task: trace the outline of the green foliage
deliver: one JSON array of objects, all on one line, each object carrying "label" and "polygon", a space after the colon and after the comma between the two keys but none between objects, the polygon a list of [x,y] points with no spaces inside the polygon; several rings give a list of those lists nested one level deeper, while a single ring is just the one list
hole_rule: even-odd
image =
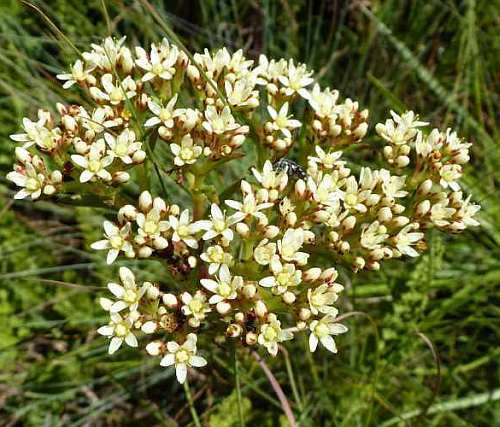
[{"label": "green foliage", "polygon": [[[287,0],[239,1],[192,0],[180,2],[151,2],[184,43],[194,49],[227,45],[232,49],[244,48],[252,57],[264,52],[271,56],[294,57],[315,67],[321,82],[361,101],[362,107],[370,108],[370,123],[381,121],[387,108],[412,108],[434,123],[453,127],[474,142],[473,165],[466,185],[483,207],[480,229],[452,239],[434,233],[428,243],[430,252],[411,263],[392,262],[375,275],[344,273],[341,281],[348,284],[343,310],[363,313],[346,319],[351,332],[338,340],[339,354],[333,358],[323,352],[309,355],[300,339],[289,348],[291,367],[288,371],[283,356],[267,362],[282,386],[301,426],[382,426],[386,425],[439,426],[488,426],[500,424],[500,349],[500,253],[499,134],[494,111],[498,110],[498,70],[499,66],[498,1],[424,1],[344,2]],[[35,114],[38,106],[52,107],[64,97],[54,75],[76,59],[76,54],[39,14],[16,0],[1,2],[0,6],[0,173],[0,420],[27,426],[188,425],[191,420],[184,396],[172,378],[172,372],[145,362],[134,352],[108,357],[103,338],[96,339],[95,328],[105,319],[95,301],[102,287],[115,272],[102,265],[102,257],[88,252],[88,244],[96,239],[104,212],[22,202],[6,205],[8,197],[4,176],[10,166],[13,146],[8,140],[23,116]],[[286,424],[278,401],[257,363],[245,352],[239,353],[242,399],[240,408],[235,386],[232,355],[213,353],[213,369],[193,381],[191,386],[199,416],[206,426],[239,426],[240,410],[247,425],[277,426]],[[145,43],[165,35],[140,0],[97,0],[82,2],[58,0],[35,2],[79,49],[111,31]],[[241,164],[238,170],[229,170],[219,182],[229,186],[247,167]],[[160,277],[161,268],[141,271],[145,276]],[[362,147],[356,155],[364,162],[368,148]],[[183,194],[171,194],[173,200],[182,200]]]}]

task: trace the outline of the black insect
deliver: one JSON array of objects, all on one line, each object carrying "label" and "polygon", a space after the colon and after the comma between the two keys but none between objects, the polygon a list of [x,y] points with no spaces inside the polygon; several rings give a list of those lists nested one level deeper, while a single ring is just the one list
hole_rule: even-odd
[{"label": "black insect", "polygon": [[303,168],[298,164],[292,160],[286,158],[282,158],[274,163],[274,168],[279,171],[283,171],[287,174],[289,178],[302,179],[307,179],[307,174]]}]

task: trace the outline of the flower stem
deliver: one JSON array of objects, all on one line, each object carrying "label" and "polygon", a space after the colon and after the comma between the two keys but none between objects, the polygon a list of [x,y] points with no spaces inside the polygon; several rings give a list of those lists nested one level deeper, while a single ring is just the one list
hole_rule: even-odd
[{"label": "flower stem", "polygon": [[194,405],[194,404],[190,390],[188,380],[186,379],[183,385],[184,385],[184,389],[188,403],[193,420],[196,427],[202,427]]},{"label": "flower stem", "polygon": [[245,427],[245,424],[243,415],[242,400],[239,371],[239,365],[238,361],[236,347],[234,350],[234,370],[236,383],[236,387],[238,404],[238,410],[239,420],[241,427]]}]

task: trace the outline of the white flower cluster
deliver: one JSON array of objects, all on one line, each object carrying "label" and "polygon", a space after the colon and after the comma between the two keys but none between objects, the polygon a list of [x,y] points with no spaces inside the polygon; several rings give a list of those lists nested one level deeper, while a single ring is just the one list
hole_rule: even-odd
[{"label": "white flower cluster", "polygon": [[[345,153],[366,136],[368,112],[349,98],[340,103],[338,90],[321,89],[305,65],[282,59],[277,61],[261,56],[256,63],[244,57],[242,50],[232,54],[226,49],[189,56],[166,39],[147,48],[128,49],[124,40],[107,39],[77,60],[69,73],[58,75],[66,88],[77,85],[97,107],[90,111],[81,106],[58,106],[61,121],[55,126],[53,115],[41,110],[37,122],[24,119],[24,133],[11,136],[25,146],[16,150],[18,163],[7,177],[22,188],[15,197],[67,194],[74,198],[89,193],[117,209],[116,220],[103,222],[104,238],[91,245],[94,250],[106,250],[109,265],[119,257],[160,259],[167,266],[164,282],[137,284],[133,273],[123,266],[120,270],[121,284],[107,284],[115,299],[101,298],[101,305],[110,315],[110,323],[97,331],[110,338],[109,353],[117,351],[123,342],[135,348],[139,345],[137,337],[147,336],[146,352],[161,357],[160,366],[175,366],[178,380],[184,382],[189,368],[202,367],[208,362],[197,354],[198,341],[234,341],[246,346],[262,346],[273,356],[278,353],[280,344],[303,332],[309,333],[309,349],[314,353],[319,343],[333,354],[337,352],[334,337],[348,330],[338,322],[336,303],[344,287],[337,282],[337,267],[377,270],[385,259],[417,256],[426,248],[424,231],[433,226],[452,233],[478,224],[475,215],[480,207],[464,197],[458,181],[469,158],[468,145],[452,131],[423,133],[426,125],[411,112],[396,114],[375,129],[386,144],[381,153],[387,168],[353,167]],[[151,195],[151,166],[177,174],[177,181],[193,197],[191,206],[181,207]],[[209,182],[228,161],[238,162],[249,150],[241,145],[254,145],[257,157],[251,169],[230,192],[217,189]],[[137,205],[127,204],[117,184],[132,180],[140,187]],[[156,159],[155,146],[162,144],[167,148]],[[303,166],[290,159],[301,159]]]}]

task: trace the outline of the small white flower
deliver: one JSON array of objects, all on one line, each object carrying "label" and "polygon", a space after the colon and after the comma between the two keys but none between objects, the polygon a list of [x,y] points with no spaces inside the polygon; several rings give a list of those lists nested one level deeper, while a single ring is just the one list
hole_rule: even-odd
[{"label": "small white flower", "polygon": [[207,247],[205,252],[202,253],[200,257],[205,262],[209,263],[209,267],[208,272],[211,275],[215,274],[219,269],[219,267],[223,264],[229,265],[233,261],[233,257],[230,253],[226,253],[222,247],[218,245]]},{"label": "small white flower", "polygon": [[177,46],[169,44],[165,38],[159,48],[154,44],[151,45],[151,49],[149,57],[144,49],[139,47],[135,49],[138,58],[135,63],[146,72],[142,78],[144,82],[157,78],[165,80],[171,80],[176,71],[175,68],[179,53]]},{"label": "small white flower", "polygon": [[14,195],[14,199],[22,199],[29,197],[34,200],[40,197],[44,188],[46,181],[45,175],[36,171],[32,164],[27,162],[22,166],[16,166],[14,171],[9,172],[6,176],[7,180],[14,182],[19,187],[23,188]]},{"label": "small white flower", "polygon": [[205,294],[203,292],[197,291],[193,296],[187,292],[182,293],[181,300],[183,304],[181,308],[182,313],[186,316],[191,316],[198,321],[203,320],[206,316],[211,310],[207,302]]},{"label": "small white flower", "polygon": [[118,300],[111,305],[109,309],[110,313],[116,313],[128,308],[131,312],[135,312],[139,305],[140,300],[151,285],[149,282],[145,282],[139,289],[136,283],[135,277],[131,270],[125,267],[120,267],[119,272],[120,280],[123,286],[116,283],[108,283],[108,288]]},{"label": "small white flower", "polygon": [[203,240],[211,240],[218,236],[222,236],[229,241],[233,240],[234,234],[230,227],[236,223],[242,220],[241,216],[236,214],[226,218],[225,213],[223,213],[217,204],[213,203],[211,206],[210,220],[201,220],[196,222],[195,226],[197,230],[206,230],[202,237]]},{"label": "small white flower", "polygon": [[171,215],[169,219],[170,228],[173,230],[172,241],[175,242],[183,241],[188,246],[194,249],[198,249],[198,241],[193,236],[197,231],[195,226],[190,220],[189,210],[185,209],[181,214],[179,218]]},{"label": "small white flower", "polygon": [[343,286],[337,283],[329,284],[325,283],[314,289],[308,289],[307,295],[309,304],[312,314],[316,315],[320,314],[318,313],[336,315],[338,311],[335,307],[331,306],[337,301],[340,292],[343,290]]},{"label": "small white flower", "polygon": [[309,257],[309,254],[299,251],[304,243],[304,231],[301,229],[288,229],[281,240],[277,242],[278,247],[278,251],[282,259],[286,261],[292,262],[296,262],[300,265],[306,265]]},{"label": "small white flower", "polygon": [[124,252],[128,257],[132,257],[134,254],[133,248],[129,240],[131,233],[131,226],[129,222],[120,228],[108,221],[104,221],[103,225],[105,233],[105,239],[92,243],[90,248],[97,250],[104,250],[109,249],[107,256],[107,264],[112,264],[116,259],[120,251]]},{"label": "small white flower", "polygon": [[378,221],[374,221],[373,223],[369,224],[363,224],[360,239],[361,246],[365,248],[370,250],[379,249],[385,241],[389,236],[387,232],[387,228]]},{"label": "small white flower", "polygon": [[108,133],[104,133],[104,138],[111,149],[107,152],[112,154],[115,157],[120,159],[123,163],[127,164],[131,164],[133,161],[133,155],[140,150],[141,150],[142,144],[141,142],[136,142],[135,138],[135,133],[129,129],[125,129],[115,138],[114,136]]},{"label": "small white flower", "polygon": [[440,181],[440,185],[445,189],[449,187],[454,191],[459,191],[461,186],[456,182],[462,175],[462,169],[460,165],[456,164],[448,164],[442,166],[439,171],[441,177]]},{"label": "small white flower", "polygon": [[404,255],[412,257],[416,257],[420,254],[411,246],[423,239],[425,233],[419,232],[411,232],[419,228],[419,224],[413,223],[405,226],[394,238],[395,243],[398,250]]},{"label": "small white flower", "polygon": [[110,173],[105,169],[113,163],[113,157],[106,154],[106,150],[104,140],[100,139],[91,146],[89,152],[86,156],[78,155],[72,155],[71,160],[78,166],[84,169],[80,176],[80,182],[83,183],[90,181],[96,176],[104,181],[109,181],[113,178]]},{"label": "small white flower", "polygon": [[256,179],[262,186],[264,188],[269,189],[277,189],[282,190],[286,187],[288,180],[288,176],[285,172],[281,171],[274,170],[272,164],[268,159],[264,164],[262,172],[260,172],[256,169],[252,167],[252,172]]},{"label": "small white flower", "polygon": [[284,94],[287,96],[291,96],[296,93],[299,93],[302,97],[307,98],[308,94],[307,90],[305,88],[315,81],[311,76],[313,71],[308,71],[304,64],[299,64],[296,66],[291,58],[288,63],[287,73],[278,77],[279,82],[284,86]]},{"label": "small white flower", "polygon": [[243,285],[243,278],[240,276],[236,276],[232,277],[228,267],[225,264],[220,267],[217,280],[209,279],[201,279],[200,283],[205,288],[214,294],[209,299],[209,304],[217,304],[223,301],[237,299],[238,292]]},{"label": "small white flower", "polygon": [[258,336],[258,343],[266,348],[272,356],[276,356],[278,351],[278,343],[288,340],[293,339],[293,335],[290,331],[281,329],[281,323],[273,312],[268,317],[267,323],[263,324],[260,328],[260,332]]},{"label": "small white flower", "polygon": [[175,94],[164,107],[158,104],[151,100],[148,100],[148,106],[150,110],[155,116],[147,120],[144,124],[145,127],[150,127],[155,126],[161,124],[169,129],[173,128],[174,124],[174,119],[184,114],[184,109],[175,109],[175,105],[178,98],[178,94]]},{"label": "small white flower", "polygon": [[400,116],[393,111],[391,111],[392,119],[387,119],[384,125],[380,123],[376,125],[376,131],[381,137],[395,145],[404,145],[417,135],[417,128],[427,126],[427,122],[418,121],[418,116],[412,111],[408,111]]},{"label": "small white flower", "polygon": [[111,313],[110,315],[111,319],[108,325],[100,327],[97,331],[98,333],[111,339],[108,350],[109,355],[114,353],[122,346],[123,340],[129,347],[137,347],[138,343],[137,339],[132,332],[133,322],[129,315],[124,318],[118,313]]},{"label": "small white flower", "polygon": [[270,115],[273,121],[270,124],[270,128],[275,131],[281,131],[284,136],[288,138],[292,138],[291,130],[299,127],[302,125],[300,121],[292,119],[288,115],[288,111],[289,105],[286,101],[282,106],[278,112],[271,106],[267,107],[269,115]]},{"label": "small white flower", "polygon": [[309,327],[311,332],[309,336],[309,347],[311,352],[315,352],[319,341],[328,350],[333,353],[337,353],[336,345],[333,336],[348,332],[348,327],[336,322],[334,315],[326,315],[320,321],[316,320],[312,321]]},{"label": "small white flower", "polygon": [[187,367],[202,367],[206,366],[207,362],[203,357],[196,355],[197,351],[196,342],[197,344],[197,336],[191,332],[187,337],[186,341],[181,345],[173,341],[167,342],[167,349],[168,353],[164,356],[160,362],[160,365],[165,367],[173,365],[175,366],[177,379],[181,384],[185,382],[187,374]]},{"label": "small white flower", "polygon": [[203,152],[203,148],[201,146],[193,144],[193,140],[190,134],[183,135],[180,145],[174,143],[170,144],[170,148],[173,154],[175,155],[174,162],[175,165],[181,167],[187,164],[188,165],[195,163],[198,158]]},{"label": "small white flower", "polygon": [[231,113],[230,107],[224,107],[220,113],[213,105],[208,105],[205,111],[205,120],[202,124],[203,128],[210,134],[214,133],[218,135],[238,129],[240,126],[235,120]]},{"label": "small white flower", "polygon": [[101,76],[101,83],[104,91],[94,86],[90,88],[90,93],[93,98],[99,101],[108,101],[113,105],[117,105],[124,101],[133,97],[136,95],[136,82],[129,76],[125,77],[122,81],[117,84],[113,84],[113,74],[108,73]]},{"label": "small white flower", "polygon": [[267,219],[266,215],[259,211],[272,207],[273,203],[268,202],[262,203],[258,203],[255,196],[253,192],[249,192],[243,197],[243,202],[239,202],[234,200],[225,200],[225,204],[237,211],[236,214],[243,219],[252,216],[263,220]]},{"label": "small white flower", "polygon": [[332,169],[341,162],[339,160],[343,153],[342,151],[331,151],[325,152],[319,145],[314,148],[318,157],[309,156],[308,160],[321,165],[326,169]]},{"label": "small white flower", "polygon": [[302,271],[296,269],[294,264],[282,264],[279,258],[279,256],[275,255],[270,262],[270,268],[273,275],[264,278],[259,281],[260,286],[272,288],[273,293],[280,295],[288,291],[290,287],[296,287],[301,283],[302,275]]},{"label": "small white flower", "polygon": [[71,67],[71,72],[56,75],[57,79],[65,81],[63,85],[64,90],[69,88],[76,83],[83,84],[87,82],[91,84],[95,82],[95,78],[90,74],[93,69],[84,69],[83,61],[77,60]]},{"label": "small white flower", "polygon": [[270,244],[268,239],[263,239],[254,250],[254,258],[257,263],[261,265],[268,265],[271,261],[276,253],[277,247],[276,243],[272,242]]},{"label": "small white flower", "polygon": [[150,241],[152,242],[154,247],[159,250],[164,249],[168,246],[168,240],[161,235],[170,228],[169,222],[161,219],[161,215],[160,210],[156,208],[152,208],[147,214],[137,213],[136,222],[139,227],[138,231],[138,235],[135,240],[140,244]]}]

